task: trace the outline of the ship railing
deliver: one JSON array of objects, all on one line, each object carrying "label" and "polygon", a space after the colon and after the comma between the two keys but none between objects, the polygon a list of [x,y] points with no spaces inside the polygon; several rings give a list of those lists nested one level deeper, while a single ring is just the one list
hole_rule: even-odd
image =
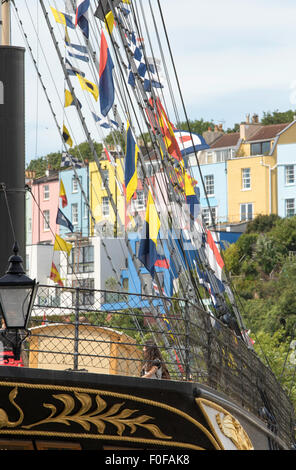
[{"label": "ship railing", "polygon": [[171,380],[195,382],[212,388],[245,409],[261,418],[263,408],[267,409],[273,419],[267,423],[285,441],[292,431],[294,415],[292,406],[285,391],[281,386],[272,372],[234,331],[227,327],[211,314],[184,298],[157,296],[123,292],[77,288],[65,288],[39,285],[35,303],[30,320],[30,335],[23,347],[22,361],[25,367],[55,370],[71,370],[114,375],[140,377],[143,363],[143,345],[150,339],[156,343],[169,372]]}]

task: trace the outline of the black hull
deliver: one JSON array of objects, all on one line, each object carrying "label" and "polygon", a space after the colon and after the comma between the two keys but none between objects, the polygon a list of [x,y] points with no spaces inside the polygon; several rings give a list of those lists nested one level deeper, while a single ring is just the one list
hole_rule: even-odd
[{"label": "black hull", "polygon": [[17,449],[48,450],[52,449],[103,450],[118,449],[165,450],[253,450],[289,449],[291,445],[282,441],[268,429],[265,423],[210,388],[190,382],[164,381],[67,371],[42,370],[2,366],[0,370],[0,449]]}]

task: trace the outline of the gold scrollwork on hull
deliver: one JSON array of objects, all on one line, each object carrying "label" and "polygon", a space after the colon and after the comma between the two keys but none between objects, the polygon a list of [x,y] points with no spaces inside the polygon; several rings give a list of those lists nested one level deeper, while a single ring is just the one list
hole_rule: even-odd
[{"label": "gold scrollwork on hull", "polygon": [[216,414],[216,421],[222,433],[231,440],[238,450],[254,450],[251,442],[247,434],[239,422],[232,415],[228,414],[221,417],[221,414]]},{"label": "gold scrollwork on hull", "polygon": [[9,400],[12,405],[18,410],[19,414],[20,415],[18,420],[14,422],[11,422],[8,417],[6,411],[1,408],[0,411],[0,429],[3,428],[13,428],[18,427],[22,423],[24,418],[24,414],[21,408],[14,401],[17,395],[18,391],[17,387],[15,387],[9,394]]},{"label": "gold scrollwork on hull", "polygon": [[[40,436],[82,439],[92,439],[162,446],[169,448],[184,448],[198,450],[205,450],[204,445],[200,445],[200,436],[208,440],[208,447],[219,450],[223,448],[213,433],[191,415],[168,404],[129,394],[91,388],[86,388],[47,384],[0,382],[0,390],[3,394],[3,388],[12,387],[8,394],[9,401],[18,413],[17,420],[10,419],[8,409],[0,408],[0,434],[15,436]],[[177,420],[179,428],[185,425],[190,426],[196,438],[189,439],[190,442],[176,439],[178,434],[174,436],[166,435],[155,422],[158,410],[163,410],[167,415]],[[45,392],[47,397],[46,403],[42,400],[36,402],[32,415],[16,403],[16,398],[22,390],[20,401],[24,400],[29,390]],[[152,409],[156,413],[145,414],[140,412],[143,405]],[[145,430],[148,435],[144,437],[138,429]],[[126,403],[135,403],[134,407],[127,408]],[[115,434],[110,432],[115,429]],[[164,414],[162,419],[166,419]]]},{"label": "gold scrollwork on hull", "polygon": [[139,411],[126,408],[122,409],[124,402],[115,404],[108,409],[106,401],[101,398],[98,393],[95,398],[96,404],[96,410],[89,412],[93,404],[92,397],[86,393],[79,393],[75,392],[75,397],[80,403],[80,410],[73,414],[72,413],[76,403],[72,395],[64,394],[53,395],[54,398],[61,401],[64,405],[64,410],[58,415],[55,405],[44,403],[43,406],[51,410],[50,416],[38,422],[22,427],[25,429],[31,429],[43,424],[54,423],[59,423],[67,425],[73,422],[81,426],[86,431],[90,431],[91,424],[95,426],[99,434],[105,433],[106,423],[112,424],[116,427],[118,436],[122,436],[127,427],[133,435],[138,427],[146,428],[154,437],[161,439],[172,439],[172,437],[164,434],[157,425],[147,422],[154,419],[152,416],[146,415],[134,416]]},{"label": "gold scrollwork on hull", "polygon": [[[196,399],[196,402],[200,407],[217,441],[221,443],[221,447],[225,449],[225,444],[222,443],[222,436],[224,436],[231,441],[231,442],[237,450],[255,450],[248,435],[238,420],[225,409],[215,403],[205,399]],[[226,448],[231,448],[227,446]]]}]

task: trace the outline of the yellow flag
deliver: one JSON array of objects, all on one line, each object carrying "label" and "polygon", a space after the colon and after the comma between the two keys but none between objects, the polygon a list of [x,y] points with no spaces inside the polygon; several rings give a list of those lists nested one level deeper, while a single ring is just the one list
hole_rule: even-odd
[{"label": "yellow flag", "polygon": [[149,226],[149,237],[155,244],[157,247],[157,240],[160,227],[161,224],[160,221],[156,207],[154,203],[152,195],[150,190],[149,189],[145,219]]},{"label": "yellow flag", "polygon": [[70,134],[68,130],[64,124],[63,125],[63,135],[62,133],[64,141],[71,147],[73,146],[73,142],[70,136]]},{"label": "yellow flag", "polygon": [[82,89],[86,90],[93,94],[94,97],[96,101],[98,100],[99,92],[98,87],[93,83],[78,74],[76,74],[78,78]]},{"label": "yellow flag", "polygon": [[70,91],[66,89],[65,90],[65,105],[63,106],[67,107],[72,105],[73,103],[73,97]]},{"label": "yellow flag", "polygon": [[50,7],[56,22],[61,24],[65,26],[66,27],[70,27],[71,29],[75,29],[75,25],[73,24],[71,16],[63,13],[59,11],[52,7]]},{"label": "yellow flag", "polygon": [[114,24],[114,16],[111,10],[105,17],[105,22],[106,28],[110,35],[111,33],[112,35]]},{"label": "yellow flag", "polygon": [[56,233],[54,247],[54,251],[66,251],[69,256],[70,253],[72,248],[72,244],[67,242],[58,235]]}]

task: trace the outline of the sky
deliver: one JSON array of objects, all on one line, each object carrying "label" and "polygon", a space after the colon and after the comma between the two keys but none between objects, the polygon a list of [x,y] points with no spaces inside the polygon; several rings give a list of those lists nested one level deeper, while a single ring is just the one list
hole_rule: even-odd
[{"label": "sky", "polygon": [[[296,108],[296,36],[295,32],[296,4],[294,0],[286,0],[282,2],[275,0],[211,0],[211,2],[198,0],[159,0],[162,10],[182,92],[188,117],[192,119],[202,119],[222,123],[225,129],[245,120],[247,114],[257,114],[262,118],[263,112],[284,111]],[[26,162],[48,153],[62,150],[61,140],[43,92],[38,82],[36,73],[30,55],[26,51]],[[39,6],[37,0],[14,0],[20,15],[27,35],[30,39],[31,46],[42,72],[42,76],[53,103],[58,121],[62,123],[64,115],[63,106],[57,99],[57,95],[62,96],[64,83],[60,68]],[[158,14],[157,18],[159,31],[171,77],[173,90],[180,119],[184,120],[185,116],[170,62],[167,46]],[[12,44],[20,46],[25,45],[19,31],[14,12],[12,10]],[[76,143],[86,140],[82,130],[78,125],[74,129]],[[151,25],[149,0],[141,0],[147,16],[147,24]],[[46,6],[53,5],[63,11],[64,0],[45,1]],[[94,140],[100,141],[101,136],[90,124],[91,133]],[[48,62],[50,71],[45,66],[45,61],[42,55],[42,47]],[[35,31],[26,7],[29,3]],[[38,33],[42,46],[38,45],[35,37]],[[151,0],[157,13],[157,0]],[[91,0],[93,5],[97,6],[97,0]],[[53,86],[52,75],[56,81]]]}]

